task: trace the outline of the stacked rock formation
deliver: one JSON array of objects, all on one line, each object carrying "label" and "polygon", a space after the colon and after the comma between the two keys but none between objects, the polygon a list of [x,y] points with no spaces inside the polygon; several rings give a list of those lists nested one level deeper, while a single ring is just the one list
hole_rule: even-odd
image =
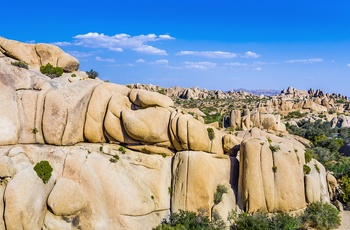
[{"label": "stacked rock formation", "polygon": [[[223,133],[174,108],[172,99],[162,94],[91,79],[79,78],[72,80],[69,72],[60,77],[52,79],[38,72],[38,66],[54,58],[51,54],[37,62],[26,59],[18,53],[26,50],[26,57],[35,57],[36,48],[29,48],[21,43],[12,43],[12,52],[4,45],[7,41],[2,41],[0,61],[0,195],[3,199],[0,203],[0,229],[152,229],[172,212],[183,210],[196,211],[201,208],[211,217],[217,211],[225,220],[230,210],[242,210],[253,212],[259,209],[269,212],[296,211],[305,208],[308,202],[327,201],[328,191],[333,191],[334,185],[329,183],[322,167],[320,174],[303,175],[304,146],[294,139],[281,138],[249,126],[250,113],[246,111],[242,114],[247,130],[238,136]],[[54,171],[47,183],[43,183],[33,168],[40,161],[48,161]],[[213,201],[217,186],[224,186],[228,189],[219,203]],[[28,70],[11,65],[15,58],[33,63]],[[270,145],[279,145],[279,150],[272,152]],[[271,124],[267,117],[261,122]],[[80,71],[74,71],[79,76],[84,76]]]}]

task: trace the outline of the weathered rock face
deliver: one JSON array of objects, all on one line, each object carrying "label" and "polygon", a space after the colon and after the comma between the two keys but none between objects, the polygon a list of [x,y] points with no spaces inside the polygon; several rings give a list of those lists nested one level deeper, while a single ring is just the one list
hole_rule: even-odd
[{"label": "weathered rock face", "polygon": [[174,158],[172,173],[174,178],[173,180],[172,211],[175,212],[181,210],[197,211],[202,208],[210,215],[215,204],[214,201],[214,195],[218,186],[221,185],[225,186],[228,191],[226,195],[230,203],[226,203],[226,206],[216,208],[226,214],[231,210],[235,210],[236,206],[234,194],[230,182],[230,172],[231,162],[229,157],[225,155],[214,155],[202,152],[182,151],[184,152],[178,152]]},{"label": "weathered rock face", "polygon": [[[41,229],[44,225],[48,229],[53,229],[48,226],[66,226],[68,221],[70,228],[79,227],[83,229],[131,229],[150,229],[161,222],[170,212],[171,164],[171,157],[163,157],[159,155],[148,155],[128,150],[124,155],[118,150],[119,146],[108,144],[100,151],[100,144],[82,144],[71,147],[64,147],[29,145],[22,145],[22,160],[17,161],[18,155],[11,154],[10,160],[16,169],[26,159],[26,166],[18,171],[13,177],[9,177],[4,196],[5,218],[7,229]],[[48,160],[54,169],[53,175],[47,184],[44,184],[32,168],[40,160]],[[119,155],[119,160],[115,163],[109,162],[113,155]],[[0,148],[1,154],[9,154],[11,146],[6,149]]]},{"label": "weathered rock face", "polygon": [[56,46],[47,44],[27,44],[12,40],[10,40],[0,37],[0,47],[5,55],[14,59],[27,62],[30,65],[38,69],[42,66],[48,63],[52,64],[53,66],[62,67],[66,72],[70,72],[78,70],[79,66],[78,60],[72,56],[66,53],[62,50]]},{"label": "weathered rock face", "polygon": [[[280,122],[280,117],[259,112],[243,111],[231,111],[230,124],[234,127],[248,130],[235,135],[225,134],[217,129],[204,124],[185,111],[173,108],[173,101],[166,96],[135,87],[131,89],[125,86],[89,79],[79,72],[80,77],[74,80],[67,72],[62,77],[51,79],[41,74],[33,68],[49,62],[56,62],[68,71],[78,68],[59,48],[49,45],[29,45],[0,38],[0,51],[8,57],[0,56],[0,181],[0,214],[0,229],[152,229],[171,213],[183,209],[193,211],[203,210],[212,217],[213,213],[219,213],[225,220],[230,210],[244,210],[250,212],[260,210],[268,212],[293,211],[304,208],[308,202],[322,201],[329,202],[328,190],[335,194],[334,180],[326,174],[323,166],[315,161],[310,162],[311,173],[304,177],[303,171],[304,159],[304,146],[293,138],[284,138],[250,127],[255,126],[274,131],[284,131],[285,127]],[[48,161],[53,168],[53,174],[45,185],[33,169],[34,165],[43,160]],[[217,91],[209,92],[193,88],[186,94],[198,97],[213,95],[217,98],[225,98],[227,94]],[[10,65],[11,57],[28,62],[32,67],[27,70]],[[220,200],[215,200],[216,189],[221,186],[226,190]],[[280,106],[280,100],[272,100],[270,106]],[[297,94],[294,89],[287,89],[286,95]],[[287,111],[292,105],[283,102]],[[318,100],[312,103],[318,105],[323,102]],[[159,91],[157,87],[150,88]]]}]

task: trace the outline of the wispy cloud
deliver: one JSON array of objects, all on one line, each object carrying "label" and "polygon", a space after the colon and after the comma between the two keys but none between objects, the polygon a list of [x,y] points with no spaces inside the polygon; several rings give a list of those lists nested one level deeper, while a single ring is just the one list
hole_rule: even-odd
[{"label": "wispy cloud", "polygon": [[79,59],[80,58],[85,58],[90,57],[96,54],[88,52],[74,51],[68,51],[69,54]]},{"label": "wispy cloud", "polygon": [[237,54],[231,52],[217,51],[182,51],[178,53],[176,53],[176,55],[183,56],[188,55],[193,56],[197,56],[209,58],[221,58],[226,59],[233,58],[237,57]]},{"label": "wispy cloud", "polygon": [[153,62],[148,63],[150,64],[155,65],[166,65],[170,62],[168,60],[164,59],[160,59]]},{"label": "wispy cloud", "polygon": [[309,64],[314,63],[323,62],[323,59],[319,58],[312,58],[308,59],[296,59],[284,61],[287,63],[300,63]]},{"label": "wispy cloud", "polygon": [[241,67],[248,66],[248,64],[246,63],[235,62],[232,62],[228,63],[224,63],[224,65],[228,66],[232,66]]},{"label": "wispy cloud", "polygon": [[215,68],[217,64],[216,63],[208,62],[185,62],[185,67],[188,68],[192,69],[207,70],[211,68]]},{"label": "wispy cloud", "polygon": [[53,42],[52,44],[57,46],[61,46],[60,47],[72,45],[72,43],[68,42]]},{"label": "wispy cloud", "polygon": [[147,62],[143,59],[139,59],[135,61],[138,63],[143,63]]},{"label": "wispy cloud", "polygon": [[257,67],[253,69],[256,71],[261,71],[263,69],[261,67]]},{"label": "wispy cloud", "polygon": [[261,56],[262,55],[260,55],[256,53],[251,51],[248,51],[243,54],[245,55],[242,55],[242,57],[247,58],[257,58]]},{"label": "wispy cloud", "polygon": [[113,36],[106,35],[102,33],[89,32],[85,34],[81,34],[74,36],[75,41],[71,43],[67,42],[57,42],[54,44],[63,46],[72,44],[71,45],[87,47],[96,48],[104,48],[109,50],[119,52],[123,52],[126,48],[134,51],[148,54],[161,55],[167,55],[166,51],[153,46],[146,43],[150,42],[154,42],[162,40],[171,40],[176,39],[167,34],[158,36],[154,34],[132,36],[128,34],[117,34]]},{"label": "wispy cloud", "polygon": [[106,62],[113,63],[116,61],[113,59],[107,59],[109,58],[105,59],[104,59],[98,56],[96,56],[95,60],[101,62]]},{"label": "wispy cloud", "polygon": [[346,65],[346,66],[350,68],[350,63]]}]

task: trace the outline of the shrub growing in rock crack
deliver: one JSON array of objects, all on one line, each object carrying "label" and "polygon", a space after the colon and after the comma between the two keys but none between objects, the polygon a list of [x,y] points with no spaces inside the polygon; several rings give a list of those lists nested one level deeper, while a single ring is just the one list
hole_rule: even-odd
[{"label": "shrub growing in rock crack", "polygon": [[42,179],[43,183],[46,184],[50,179],[52,175],[53,169],[49,163],[48,161],[40,161],[42,162],[38,162],[34,167],[34,169],[40,179]]}]

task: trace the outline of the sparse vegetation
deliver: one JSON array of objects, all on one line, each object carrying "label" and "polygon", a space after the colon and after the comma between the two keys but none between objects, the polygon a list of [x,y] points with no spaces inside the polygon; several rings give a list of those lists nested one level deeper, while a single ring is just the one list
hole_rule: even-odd
[{"label": "sparse vegetation", "polygon": [[11,62],[11,64],[20,68],[28,69],[28,63],[27,63],[24,61],[14,61],[16,62]]},{"label": "sparse vegetation", "polygon": [[111,158],[110,159],[109,161],[112,163],[117,163],[119,160],[120,159],[118,155],[117,154],[115,155]]},{"label": "sparse vegetation", "polygon": [[86,71],[86,73],[88,76],[88,78],[93,79],[97,78],[99,75],[100,74],[96,71],[92,69],[90,71]]},{"label": "sparse vegetation", "polygon": [[71,77],[74,78],[76,77],[76,74],[71,74]]},{"label": "sparse vegetation", "polygon": [[275,165],[273,165],[272,169],[275,174],[277,171],[277,166]]},{"label": "sparse vegetation", "polygon": [[40,72],[51,78],[51,79],[56,78],[62,75],[63,73],[63,68],[59,67],[55,67],[53,66],[49,63],[48,62],[45,66],[41,66],[40,68]]},{"label": "sparse vegetation", "polygon": [[270,145],[269,147],[272,153],[274,153],[280,150],[280,146],[276,145]]},{"label": "sparse vegetation", "polygon": [[34,169],[38,176],[43,182],[45,184],[49,181],[52,175],[53,169],[49,163],[48,161],[39,161],[34,167]]},{"label": "sparse vegetation", "polygon": [[126,152],[126,148],[124,146],[120,146],[122,147],[119,147],[118,151],[119,151],[123,154],[127,153]]},{"label": "sparse vegetation", "polygon": [[222,200],[223,193],[224,194],[228,192],[227,188],[223,185],[218,185],[216,189],[216,192],[214,194],[214,204],[217,204],[221,202]]},{"label": "sparse vegetation", "polygon": [[33,135],[34,134],[38,133],[38,129],[34,127],[32,130]]},{"label": "sparse vegetation", "polygon": [[212,147],[213,141],[215,138],[215,133],[213,128],[207,128],[207,130],[208,136],[211,142],[210,152],[212,152]]},{"label": "sparse vegetation", "polygon": [[218,214],[214,212],[212,216],[211,222],[204,209],[200,209],[197,213],[189,211],[180,210],[179,212],[172,213],[169,218],[169,220],[164,219],[161,224],[154,228],[154,230],[221,230],[226,228],[225,224],[221,218]]},{"label": "sparse vegetation", "polygon": [[327,203],[317,202],[315,203],[311,203],[307,208],[302,218],[305,223],[309,226],[314,228],[323,230],[324,229],[330,229],[337,228],[340,224],[341,220],[340,217],[339,212],[335,207]]},{"label": "sparse vegetation", "polygon": [[304,164],[303,166],[303,170],[304,174],[305,175],[309,174],[311,171],[311,169],[308,165]]}]

